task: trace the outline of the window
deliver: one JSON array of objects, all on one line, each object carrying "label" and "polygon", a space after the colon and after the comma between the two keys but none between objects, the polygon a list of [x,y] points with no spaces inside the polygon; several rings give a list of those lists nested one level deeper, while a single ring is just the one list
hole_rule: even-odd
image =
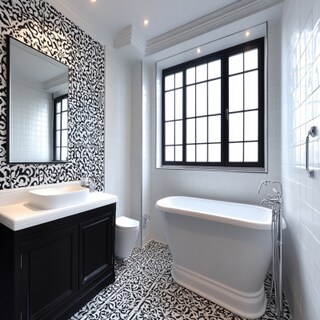
[{"label": "window", "polygon": [[264,38],[253,41],[166,69],[162,71],[162,165],[209,166],[242,167],[264,167]]},{"label": "window", "polygon": [[69,96],[65,95],[54,99],[54,148],[53,152],[55,161],[67,161],[68,139],[68,97]]}]

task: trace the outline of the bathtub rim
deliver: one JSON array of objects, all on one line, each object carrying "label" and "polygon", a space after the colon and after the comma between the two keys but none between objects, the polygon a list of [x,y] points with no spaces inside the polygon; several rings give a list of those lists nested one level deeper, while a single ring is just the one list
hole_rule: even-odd
[{"label": "bathtub rim", "polygon": [[[261,230],[267,230],[271,231],[272,219],[272,210],[269,208],[248,204],[226,201],[205,198],[185,196],[170,196],[159,199],[156,203],[154,207],[160,211],[160,212],[177,214],[191,217],[205,220],[218,222],[252,229]],[[195,210],[184,208],[179,208],[167,205],[170,200],[174,200],[175,199],[193,199],[199,201],[209,201],[228,204],[242,208],[247,207],[255,207],[263,211],[269,212],[268,220],[261,220],[263,221],[255,220],[241,219],[238,217],[232,217],[225,215],[217,213],[213,214],[207,213],[202,210]]]}]

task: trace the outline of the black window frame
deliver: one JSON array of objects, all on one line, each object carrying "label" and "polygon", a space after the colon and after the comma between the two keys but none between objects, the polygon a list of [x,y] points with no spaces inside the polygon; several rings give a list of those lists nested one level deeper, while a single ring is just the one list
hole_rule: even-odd
[{"label": "black window frame", "polygon": [[[66,162],[68,161],[68,154],[66,159],[65,160],[61,160],[62,150],[64,148],[66,148],[68,153],[68,141],[66,146],[62,145],[62,131],[67,131],[68,134],[68,127],[64,129],[62,129],[62,113],[67,113],[67,120],[68,118],[68,114],[69,110],[68,109],[69,105],[68,100],[68,94],[65,94],[58,97],[54,98],[54,109],[53,120],[54,118],[53,125],[53,161]],[[62,111],[62,101],[64,100],[67,99],[67,110]],[[61,114],[60,119],[60,129],[57,129],[57,114],[59,113]],[[60,130],[60,146],[57,145],[57,141],[56,132]],[[61,103],[60,112],[57,111],[57,105],[59,102]],[[60,153],[59,159],[56,155],[56,150],[59,149],[59,155]]]},{"label": "black window frame", "polygon": [[[162,70],[162,107],[161,114],[162,118],[161,122],[162,136],[161,156],[162,166],[203,167],[252,168],[265,168],[265,106],[265,38],[260,38],[231,47],[175,66]],[[192,67],[195,67],[218,59],[221,59],[221,162],[195,162],[186,161],[186,86],[186,70]],[[229,162],[229,130],[228,121],[229,91],[229,73],[228,58],[239,53],[251,50],[257,48],[258,50],[258,113],[258,162]],[[165,158],[165,101],[165,78],[170,75],[178,73],[183,72],[182,98],[183,118],[183,140],[182,144],[183,152],[183,156],[182,161],[166,161]],[[245,143],[248,141],[243,140],[243,148]],[[251,70],[241,72],[244,74]],[[243,114],[247,111],[244,109]],[[206,81],[209,82],[208,78]]]}]

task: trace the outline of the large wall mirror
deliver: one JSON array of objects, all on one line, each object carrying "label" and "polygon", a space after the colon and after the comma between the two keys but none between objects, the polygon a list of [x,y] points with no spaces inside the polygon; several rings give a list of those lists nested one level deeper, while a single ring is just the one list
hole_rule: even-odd
[{"label": "large wall mirror", "polygon": [[8,78],[9,100],[8,161],[10,163],[38,163],[61,162],[67,161],[68,147],[68,89],[69,85],[68,80],[69,71],[67,66],[11,37],[8,37],[9,59]]}]

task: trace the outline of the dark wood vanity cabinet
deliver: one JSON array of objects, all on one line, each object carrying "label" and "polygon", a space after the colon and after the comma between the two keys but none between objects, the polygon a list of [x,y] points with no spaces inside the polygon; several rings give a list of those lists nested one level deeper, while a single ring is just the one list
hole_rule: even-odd
[{"label": "dark wood vanity cabinet", "polygon": [[0,319],[11,320],[53,320],[68,319],[88,301],[107,285],[114,281],[114,232],[116,203],[50,222],[18,231],[13,231],[0,224]]}]

